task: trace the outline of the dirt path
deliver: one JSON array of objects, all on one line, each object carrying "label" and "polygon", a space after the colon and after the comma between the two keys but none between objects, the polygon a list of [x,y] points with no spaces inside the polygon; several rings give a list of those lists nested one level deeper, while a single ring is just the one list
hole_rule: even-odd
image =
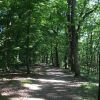
[{"label": "dirt path", "polygon": [[[56,69],[53,68],[49,69],[43,66],[39,67],[35,70],[40,74],[38,75],[31,75],[31,77],[25,77],[27,76],[21,77],[16,77],[18,76],[11,78],[13,79],[2,78],[0,81],[0,100],[96,100],[95,95],[89,94],[83,86],[83,89],[81,85],[84,83],[86,84],[87,82],[80,81],[78,80],[74,80],[73,75],[74,74],[68,73],[70,72],[66,73],[66,74],[61,71],[61,69]],[[88,97],[89,98],[89,96],[91,97],[90,99],[84,99]]]}]

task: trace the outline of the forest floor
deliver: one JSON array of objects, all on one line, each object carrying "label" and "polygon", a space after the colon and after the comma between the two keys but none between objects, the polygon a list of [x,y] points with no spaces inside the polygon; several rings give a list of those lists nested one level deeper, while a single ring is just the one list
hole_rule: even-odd
[{"label": "forest floor", "polygon": [[97,100],[97,90],[98,90],[96,86],[97,83],[89,82],[81,78],[75,79],[73,78],[73,74],[67,70],[66,73],[62,71],[62,69],[53,68],[49,68],[43,65],[40,66],[36,66],[35,73],[36,74],[31,74],[30,76],[24,75],[26,74],[20,75],[14,74],[10,76],[2,76],[0,80],[0,100]]}]

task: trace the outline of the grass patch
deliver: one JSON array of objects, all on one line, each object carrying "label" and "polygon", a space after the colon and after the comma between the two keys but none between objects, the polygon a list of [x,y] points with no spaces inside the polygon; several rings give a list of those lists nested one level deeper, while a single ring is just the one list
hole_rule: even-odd
[{"label": "grass patch", "polygon": [[21,80],[22,85],[23,84],[28,83],[26,84],[31,84],[32,82],[32,81],[27,79],[25,80]]},{"label": "grass patch", "polygon": [[93,83],[87,83],[89,84],[84,84],[80,86],[80,89],[84,95],[83,98],[84,96],[84,100],[97,100],[98,90],[98,85]]}]

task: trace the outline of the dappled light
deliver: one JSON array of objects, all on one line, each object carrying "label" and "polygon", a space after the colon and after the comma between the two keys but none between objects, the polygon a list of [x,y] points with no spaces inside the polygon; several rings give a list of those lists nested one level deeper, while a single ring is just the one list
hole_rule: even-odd
[{"label": "dappled light", "polygon": [[66,83],[66,81],[59,80],[47,79],[32,79],[35,80],[46,83]]},{"label": "dappled light", "polygon": [[45,100],[47,99],[41,98],[29,97],[18,97],[20,98],[16,97],[9,97],[9,98],[6,96],[1,96],[0,94],[0,100]]},{"label": "dappled light", "polygon": [[40,86],[42,85],[32,84],[23,84],[23,86],[31,90],[40,90],[41,89]]},{"label": "dappled light", "polygon": [[[12,79],[3,78],[3,79],[0,83],[0,92],[2,97],[6,97],[10,100],[28,100],[80,100],[84,99],[88,97],[87,92],[91,91],[90,92],[90,94],[88,93],[91,97],[91,98],[95,98],[96,97],[96,93],[95,94],[92,89],[96,90],[94,91],[96,92],[97,90],[97,88],[94,88],[99,84],[94,83],[90,84],[89,82],[80,80],[78,79],[74,79],[72,73],[68,74],[66,74],[60,69],[49,69],[44,67],[45,72],[44,75],[39,74],[41,75],[40,76],[34,77],[34,74],[30,76],[26,77],[16,77]],[[42,71],[39,72],[42,73]],[[92,93],[92,97],[91,95]]]},{"label": "dappled light", "polygon": [[46,99],[38,98],[11,98],[8,100],[44,100]]},{"label": "dappled light", "polygon": [[100,11],[100,0],[0,0],[0,100],[100,100],[100,70]]}]

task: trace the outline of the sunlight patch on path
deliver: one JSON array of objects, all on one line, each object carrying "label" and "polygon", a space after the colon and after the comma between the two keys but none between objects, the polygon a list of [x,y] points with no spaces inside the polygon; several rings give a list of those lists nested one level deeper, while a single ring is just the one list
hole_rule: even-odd
[{"label": "sunlight patch on path", "polygon": [[71,81],[66,80],[68,81],[62,80],[51,79],[41,78],[37,78],[39,79],[33,78],[17,78],[19,79],[14,79],[12,80],[17,80],[22,82],[22,81],[26,80],[37,81],[41,82],[54,83],[69,83]]},{"label": "sunlight patch on path", "polygon": [[46,99],[38,98],[9,98],[9,100],[44,100]]},{"label": "sunlight patch on path", "polygon": [[31,80],[37,81],[50,83],[69,83],[70,81],[57,80],[49,79],[33,79]]},{"label": "sunlight patch on path", "polygon": [[43,85],[33,84],[23,84],[23,86],[31,90],[41,90],[40,86],[41,86]]}]

